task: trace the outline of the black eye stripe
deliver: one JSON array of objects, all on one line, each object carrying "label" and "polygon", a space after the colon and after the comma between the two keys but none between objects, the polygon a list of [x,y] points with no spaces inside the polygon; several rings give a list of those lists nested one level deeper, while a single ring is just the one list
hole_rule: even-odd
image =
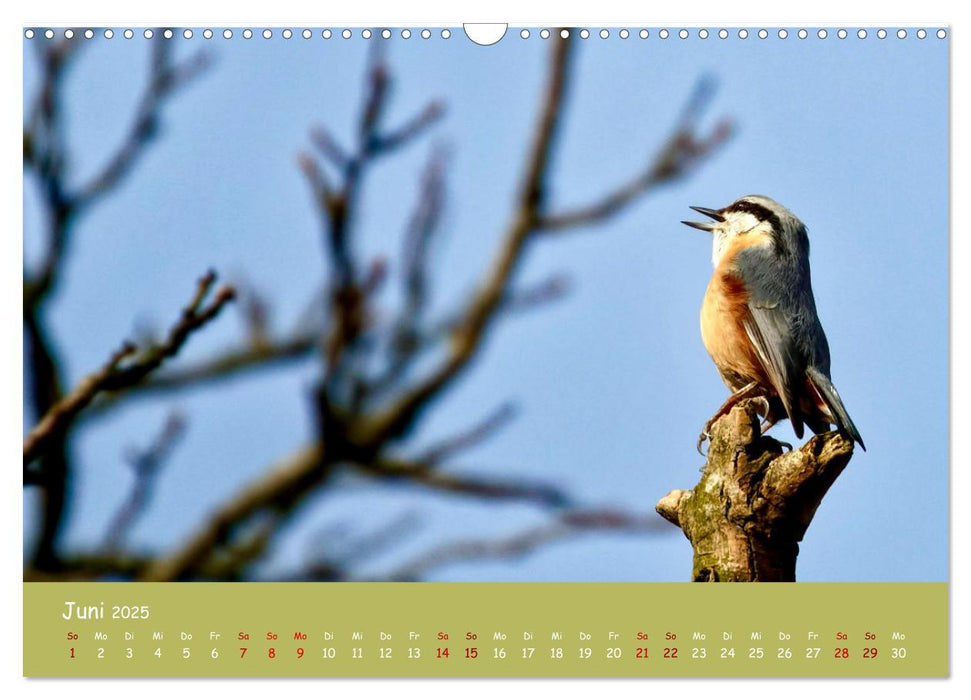
[{"label": "black eye stripe", "polygon": [[744,200],[740,200],[732,204],[728,209],[729,212],[739,212],[751,214],[761,221],[777,219],[776,215],[768,208],[756,203]]},{"label": "black eye stripe", "polygon": [[769,208],[751,201],[743,200],[739,200],[728,207],[725,211],[748,213],[754,216],[761,222],[767,222],[770,226],[770,234],[774,241],[777,249],[779,253],[784,254],[788,253],[786,242],[782,234],[782,224],[777,214]]}]

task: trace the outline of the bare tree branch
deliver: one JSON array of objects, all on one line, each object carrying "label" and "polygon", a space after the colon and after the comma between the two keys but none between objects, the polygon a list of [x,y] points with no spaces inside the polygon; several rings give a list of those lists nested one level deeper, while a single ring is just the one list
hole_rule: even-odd
[{"label": "bare tree branch", "polygon": [[68,158],[67,147],[63,140],[61,96],[63,75],[80,42],[65,40],[45,50],[43,56],[44,72],[38,103],[31,116],[24,134],[24,164],[34,168],[41,181],[50,218],[47,250],[38,271],[32,274],[25,273],[25,309],[35,308],[54,286],[78,215],[118,186],[130,172],[138,157],[143,154],[156,135],[161,111],[165,101],[171,94],[189,82],[209,65],[206,54],[200,53],[181,65],[172,64],[170,42],[160,39],[152,43],[153,57],[148,87],[140,102],[132,127],[119,148],[98,175],[74,192],[68,191],[64,176]]},{"label": "bare tree branch", "polygon": [[[340,371],[343,362],[348,359],[353,363],[358,354],[356,349],[369,322],[367,282],[361,279],[351,246],[351,230],[358,203],[362,178],[375,159],[396,150],[417,138],[442,116],[443,110],[438,103],[432,103],[398,130],[387,134],[382,131],[382,117],[386,110],[391,84],[390,75],[381,55],[377,44],[370,56],[365,99],[358,130],[356,151],[347,153],[325,129],[319,127],[313,134],[313,143],[340,172],[340,187],[332,186],[323,168],[308,154],[301,155],[300,163],[314,194],[325,232],[325,250],[332,275],[329,296],[332,326],[326,345],[326,376],[323,386],[330,393],[354,397],[353,404],[362,404],[367,387],[356,368]],[[340,382],[345,386],[334,386],[335,379],[347,380]]]},{"label": "bare tree branch", "polygon": [[445,113],[444,105],[438,102],[432,102],[405,124],[392,132],[381,135],[371,147],[372,152],[391,152],[405,145],[418,137],[426,130],[436,123]]},{"label": "bare tree branch", "polygon": [[169,581],[182,579],[203,568],[207,561],[232,542],[236,532],[261,513],[292,513],[299,502],[330,474],[321,445],[315,444],[300,450],[267,469],[264,475],[234,497],[223,503],[211,517],[181,546],[171,553],[157,558],[138,577],[143,580]]},{"label": "bare tree branch", "polygon": [[211,358],[180,368],[163,370],[145,381],[130,387],[121,393],[104,392],[83,415],[81,419],[88,420],[101,417],[133,399],[155,397],[166,394],[201,387],[213,383],[231,380],[239,376],[278,366],[284,366],[308,357],[319,344],[319,332],[302,332],[281,340],[269,340],[264,345],[228,350]]},{"label": "bare tree branch", "polygon": [[313,157],[305,153],[300,153],[297,157],[297,164],[307,180],[314,198],[318,210],[327,212],[336,206],[333,187],[325,171]]},{"label": "bare tree branch", "polygon": [[243,322],[248,347],[255,348],[266,348],[272,344],[272,340],[270,324],[271,320],[271,305],[268,299],[256,289],[252,283],[236,279],[232,286],[236,289],[238,301],[236,307]]},{"label": "bare tree branch", "polygon": [[157,478],[172,450],[185,432],[186,424],[184,419],[179,413],[171,413],[168,418],[161,432],[147,448],[131,451],[127,459],[134,473],[135,482],[129,496],[116,513],[109,526],[105,536],[103,548],[107,553],[115,553],[120,550],[135,522],[148,507]]},{"label": "bare tree branch", "polygon": [[[417,205],[406,230],[400,265],[390,266],[383,256],[365,259],[354,249],[365,177],[378,158],[397,151],[424,135],[443,115],[441,103],[433,102],[392,130],[384,126],[392,90],[392,78],[376,43],[368,63],[362,107],[352,141],[346,148],[321,127],[310,138],[317,155],[301,154],[299,161],[319,213],[328,274],[326,289],[315,302],[321,316],[279,337],[270,332],[266,301],[258,298],[246,305],[247,333],[245,344],[192,365],[153,372],[187,340],[169,337],[137,355],[116,359],[70,418],[101,416],[132,398],[191,388],[306,357],[319,347],[322,377],[316,392],[318,435],[310,445],[277,462],[203,519],[189,537],[170,551],[142,559],[89,555],[63,560],[79,567],[65,576],[117,565],[122,574],[144,580],[241,579],[295,517],[311,495],[334,484],[329,477],[347,467],[384,482],[402,481],[440,493],[522,502],[549,511],[556,522],[501,543],[456,545],[445,557],[514,555],[558,539],[594,530],[647,531],[653,526],[636,517],[610,510],[577,510],[569,496],[554,485],[446,472],[439,468],[446,460],[495,434],[512,418],[511,406],[505,405],[471,428],[417,453],[403,443],[425,411],[440,399],[481,353],[491,328],[508,313],[528,310],[564,296],[569,280],[562,273],[533,285],[517,286],[516,275],[532,243],[548,231],[599,221],[653,190],[653,185],[685,173],[716,141],[697,139],[693,120],[706,95],[698,96],[679,122],[680,138],[669,142],[652,164],[650,186],[640,177],[595,204],[559,214],[548,212],[549,179],[569,84],[572,39],[551,41],[551,60],[513,208],[494,258],[469,297],[445,318],[428,320],[431,250],[440,228],[445,196],[445,159],[443,149],[433,149],[422,178]],[[154,133],[160,98],[194,72],[191,63],[177,70],[163,49],[155,48],[151,96],[142,101],[131,132],[100,174],[83,188],[79,197],[93,200],[118,186]],[[146,499],[145,478],[116,517],[112,547],[117,548]],[[401,274],[403,304],[393,316],[379,308],[379,292],[391,269]],[[350,558],[329,556],[313,566],[315,577],[353,578]],[[44,154],[25,130],[25,163],[40,163]],[[35,319],[25,303],[25,329],[45,330]],[[413,378],[421,354],[431,371]],[[55,372],[45,384],[59,397]],[[208,286],[192,303],[198,308],[208,293]]]},{"label": "bare tree branch", "polygon": [[161,110],[167,97],[173,92],[183,87],[208,67],[210,62],[209,55],[200,51],[183,64],[174,64],[171,57],[173,43],[160,39],[152,42],[151,74],[148,87],[141,99],[132,124],[122,143],[100,172],[96,175],[74,195],[74,206],[83,207],[115,189],[131,171],[139,157],[143,155],[157,134]]},{"label": "bare tree branch", "polygon": [[541,547],[555,542],[601,532],[625,533],[634,535],[660,533],[665,524],[658,517],[634,515],[614,510],[577,510],[562,511],[555,521],[547,525],[531,528],[510,537],[492,540],[480,539],[463,540],[435,548],[379,578],[394,581],[417,581],[427,576],[430,571],[448,565],[470,561],[480,561],[486,559],[513,559],[526,556]]},{"label": "bare tree branch", "polygon": [[[38,48],[42,70],[37,99],[27,118],[23,138],[24,170],[37,178],[45,218],[46,240],[39,265],[33,271],[23,267],[23,323],[29,350],[26,354],[25,377],[32,411],[36,420],[41,420],[64,398],[60,373],[61,359],[57,343],[46,322],[46,303],[58,285],[81,212],[88,209],[122,181],[154,132],[155,119],[147,119],[148,111],[142,110],[130,137],[141,142],[127,141],[118,154],[92,183],[74,193],[65,182],[71,152],[65,136],[63,99],[66,70],[84,42],[66,39],[58,42],[31,42]],[[37,570],[56,572],[61,566],[58,542],[68,505],[68,495],[73,476],[70,456],[68,422],[62,430],[54,432],[37,464],[24,472],[25,484],[40,486],[41,523],[31,561]],[[151,93],[168,94],[191,77],[197,67],[191,62],[184,67],[170,70],[160,79],[159,69],[168,66],[162,53],[156,53],[149,87],[150,95],[141,101],[143,108],[152,105]],[[157,51],[165,51],[164,40],[160,37],[155,43]],[[154,106],[159,112],[161,98]]]},{"label": "bare tree branch", "polygon": [[200,576],[210,580],[225,581],[237,581],[243,579],[249,566],[265,555],[268,546],[281,524],[284,516],[279,512],[266,513],[261,517],[240,530],[231,542],[226,542],[224,547],[217,550],[206,560],[204,569],[200,571]]},{"label": "bare tree branch", "polygon": [[52,287],[66,249],[74,217],[73,197],[67,192],[64,176],[68,155],[64,137],[62,98],[64,76],[79,43],[64,39],[40,50],[42,70],[41,87],[24,135],[24,165],[33,169],[39,179],[47,215],[47,247],[38,270],[32,274],[24,270],[24,316],[30,316]]},{"label": "bare tree branch", "polygon": [[[451,337],[459,331],[464,320],[464,309],[460,309],[422,327],[415,324],[407,332],[401,327],[408,322],[400,321],[393,331],[394,355],[386,371],[376,378],[369,381],[369,392],[373,398],[380,398],[406,381],[408,367],[427,351],[440,348]],[[570,292],[571,280],[567,275],[561,273],[553,275],[537,284],[510,289],[506,292],[495,311],[496,316],[527,312],[564,298]]]},{"label": "bare tree branch", "polygon": [[729,139],[733,130],[730,122],[722,119],[708,137],[699,137],[696,132],[697,121],[712,99],[714,92],[714,80],[707,76],[698,82],[681,115],[677,125],[657,156],[649,162],[645,170],[629,181],[595,202],[575,209],[548,215],[541,218],[536,227],[546,232],[560,231],[575,227],[599,223],[608,219],[626,208],[630,203],[648,193],[656,187],[669,181],[687,175],[698,164]]},{"label": "bare tree branch", "polygon": [[[23,325],[28,348],[25,353],[25,385],[34,420],[39,420],[62,399],[61,358],[55,340],[46,325],[43,303],[55,285],[75,219],[74,212],[64,181],[68,149],[65,141],[62,98],[64,75],[81,42],[65,40],[54,42],[31,42],[37,47],[41,66],[40,87],[23,135],[25,173],[32,172],[38,181],[43,209],[46,246],[38,269],[30,272],[25,265],[23,276]],[[55,434],[44,456],[33,469],[24,469],[24,484],[39,487],[41,516],[31,561],[34,568],[51,571],[58,570],[57,543],[64,517],[72,472],[68,444],[68,433]]]},{"label": "bare tree branch", "polygon": [[485,499],[525,501],[541,507],[556,508],[566,507],[571,501],[570,497],[560,489],[547,484],[530,484],[519,479],[502,481],[495,479],[454,475],[445,473],[429,465],[398,457],[381,457],[373,463],[356,463],[352,465],[384,480],[402,479],[440,491],[453,492]]},{"label": "bare tree branch", "polygon": [[515,405],[510,402],[506,402],[500,406],[479,423],[464,431],[424,450],[416,459],[417,462],[431,466],[436,466],[457,453],[474,446],[486,440],[506,426],[514,419],[517,412]]},{"label": "bare tree branch", "polygon": [[444,323],[433,329],[424,329],[424,317],[428,304],[430,283],[428,277],[429,249],[441,216],[443,201],[442,169],[433,157],[426,168],[420,200],[409,224],[402,250],[403,284],[404,303],[390,332],[390,346],[387,366],[378,377],[370,379],[368,383],[369,395],[378,397],[405,381],[413,364],[427,348],[436,346],[450,331]]},{"label": "bare tree branch", "polygon": [[562,299],[570,292],[571,280],[568,275],[561,273],[551,276],[537,284],[517,289],[511,289],[506,295],[500,307],[500,311],[515,313],[534,310],[536,308]]},{"label": "bare tree branch", "polygon": [[607,219],[621,211],[631,202],[648,192],[661,182],[657,177],[655,164],[653,162],[646,170],[599,201],[575,210],[558,213],[542,218],[538,223],[538,228],[546,232],[558,231],[596,223]]},{"label": "bare tree branch", "polygon": [[[139,577],[145,580],[178,580],[193,577],[211,569],[211,559],[225,556],[224,551],[233,546],[237,531],[243,531],[250,522],[272,523],[265,530],[281,527],[310,492],[325,481],[332,472],[322,446],[312,445],[297,452],[267,470],[265,475],[218,509],[185,544],[172,553],[153,562]],[[399,478],[438,490],[461,493],[481,498],[522,500],[554,508],[566,507],[571,500],[552,486],[509,483],[441,474],[425,466],[401,459],[382,458],[375,462],[351,462],[352,466],[384,479]]]},{"label": "bare tree branch", "polygon": [[137,350],[136,346],[127,341],[109,357],[103,368],[82,379],[74,390],[62,399],[48,411],[28,434],[25,439],[23,449],[25,466],[42,452],[47,442],[56,434],[64,430],[79,412],[84,409],[118,369],[119,364],[126,358],[134,354]]},{"label": "bare tree branch", "polygon": [[76,388],[54,405],[28,434],[24,441],[23,453],[25,466],[42,454],[55,435],[63,434],[81,411],[101,392],[110,391],[118,392],[137,383],[161,365],[164,360],[176,355],[191,334],[216,317],[222,309],[235,295],[230,287],[221,288],[209,306],[203,307],[203,303],[216,279],[215,273],[211,271],[199,280],[195,294],[164,342],[139,351],[133,344],[126,342],[121,349],[115,352],[101,370],[81,380]]},{"label": "bare tree branch", "polygon": [[372,421],[364,438],[369,443],[378,444],[398,437],[409,431],[420,411],[465,369],[481,348],[481,342],[507,291],[510,281],[539,218],[545,201],[546,175],[566,88],[571,39],[554,42],[550,75],[541,103],[541,112],[532,147],[527,161],[526,174],[519,191],[518,206],[492,269],[474,294],[451,338],[450,351],[445,361],[423,381],[404,393]]},{"label": "bare tree branch", "polygon": [[[148,578],[164,579],[190,577],[206,568],[212,554],[231,543],[235,531],[266,512],[279,515],[278,525],[292,516],[309,491],[322,485],[336,464],[350,464],[385,479],[404,478],[433,488],[495,498],[517,498],[561,508],[568,501],[563,494],[546,488],[445,475],[428,465],[387,455],[387,447],[409,431],[417,418],[467,368],[482,346],[485,335],[501,311],[558,294],[555,283],[535,295],[517,295],[512,288],[512,278],[545,214],[547,175],[567,86],[570,40],[557,40],[554,45],[549,78],[540,103],[540,112],[517,200],[517,205],[495,260],[468,303],[447,326],[446,358],[428,376],[392,397],[386,405],[372,412],[359,413],[361,392],[371,391],[357,361],[349,361],[362,349],[368,300],[348,243],[357,189],[373,151],[390,79],[382,62],[372,61],[359,133],[358,152],[347,155],[341,185],[318,197],[330,242],[327,248],[333,274],[331,304],[334,325],[328,343],[326,375],[318,394],[321,443],[306,449],[253,484],[219,511],[187,544],[144,574]],[[310,186],[320,189],[321,179],[313,175]],[[318,145],[326,152],[335,153],[334,147]],[[352,387],[343,393],[337,383]],[[312,174],[322,168],[304,168]]]},{"label": "bare tree branch", "polygon": [[420,519],[415,511],[407,511],[365,534],[352,533],[347,523],[340,523],[317,531],[311,539],[313,550],[310,555],[308,564],[299,572],[282,576],[283,580],[316,581],[344,581],[352,578],[351,572],[354,565],[387,551],[393,545],[399,543],[419,528]]},{"label": "bare tree branch", "polygon": [[446,152],[441,148],[433,150],[422,175],[419,199],[408,226],[402,247],[403,275],[405,302],[400,321],[401,325],[414,325],[421,321],[428,299],[429,290],[428,269],[431,245],[439,227],[444,207]]},{"label": "bare tree branch", "polygon": [[26,566],[24,572],[24,581],[60,581],[71,580],[84,581],[95,580],[107,577],[116,578],[120,577],[133,578],[149,564],[153,555],[145,554],[119,554],[99,550],[95,552],[81,552],[64,555],[61,559],[59,568],[55,571],[36,567]]},{"label": "bare tree branch", "polygon": [[330,133],[327,129],[322,126],[318,126],[311,131],[311,142],[325,159],[338,169],[342,171],[346,169],[351,159],[336,139]]}]

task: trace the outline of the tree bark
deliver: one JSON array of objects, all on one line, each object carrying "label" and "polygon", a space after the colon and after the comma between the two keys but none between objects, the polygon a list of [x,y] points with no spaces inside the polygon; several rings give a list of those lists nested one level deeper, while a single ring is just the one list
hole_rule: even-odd
[{"label": "tree bark", "polygon": [[699,483],[691,490],[674,490],[658,502],[656,509],[664,518],[681,528],[694,548],[692,580],[698,582],[795,581],[798,546],[823,497],[853,456],[853,442],[835,431],[814,436],[798,450],[785,452],[782,443],[761,434],[759,417],[754,403],[745,400],[717,421],[712,429],[707,460]]}]

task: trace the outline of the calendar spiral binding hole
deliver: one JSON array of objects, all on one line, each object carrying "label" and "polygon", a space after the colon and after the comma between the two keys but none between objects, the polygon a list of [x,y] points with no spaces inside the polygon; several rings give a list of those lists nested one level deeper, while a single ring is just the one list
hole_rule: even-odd
[{"label": "calendar spiral binding hole", "polygon": [[[518,35],[522,40],[537,39],[544,40],[554,37],[567,38],[575,33],[580,39],[625,40],[635,36],[644,41],[654,36],[663,41],[673,36],[685,41],[692,38],[703,40],[716,36],[723,41],[732,36],[744,41],[753,36],[763,40],[774,38],[784,42],[794,36],[803,41],[811,37],[821,41],[828,40],[833,35],[840,40],[855,36],[860,40],[873,39],[884,40],[892,36],[902,41],[911,37],[922,41],[930,35],[942,40],[948,37],[948,29],[904,28],[891,29],[883,28],[833,29],[819,28],[814,31],[803,28],[793,31],[787,28],[779,28],[774,33],[765,28],[713,29],[699,27],[677,29],[659,28],[654,35],[650,29],[606,28],[575,28],[558,30],[527,28],[520,29]],[[270,28],[254,30],[250,28],[215,30],[211,28],[195,29],[190,28],[157,30],[150,28],[138,30],[127,28],[119,31],[124,38],[130,40],[138,36],[151,40],[159,36],[167,41],[177,38],[192,40],[198,37],[208,41],[218,36],[226,40],[237,38],[249,40],[258,35],[267,41],[276,38],[290,40],[296,37],[309,40],[316,36],[325,40],[339,37],[346,40],[352,38],[389,40],[394,38],[408,40],[416,36],[426,41],[434,37],[448,41],[453,33],[450,29],[370,28],[321,29],[317,34],[312,29]],[[40,39],[91,40],[97,37],[111,39],[116,36],[116,30],[109,28],[31,28],[24,29],[24,39]]]}]

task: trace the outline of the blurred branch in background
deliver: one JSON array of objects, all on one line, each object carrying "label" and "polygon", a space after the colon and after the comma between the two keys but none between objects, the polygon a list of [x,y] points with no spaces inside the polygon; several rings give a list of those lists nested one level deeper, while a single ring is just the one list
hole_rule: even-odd
[{"label": "blurred branch in background", "polygon": [[69,145],[65,142],[64,113],[62,101],[64,76],[83,44],[79,41],[63,39],[51,44],[37,43],[43,69],[38,96],[26,121],[23,138],[24,166],[33,171],[40,181],[48,215],[47,248],[42,262],[36,271],[24,273],[24,310],[40,305],[45,297],[54,290],[78,215],[110,194],[120,185],[157,136],[163,107],[172,94],[195,78],[209,64],[208,55],[200,52],[181,64],[172,60],[172,43],[160,39],[152,42],[151,65],[147,87],[140,101],[132,125],[117,149],[97,175],[73,190],[67,186],[66,175],[70,162]]},{"label": "blurred branch in background", "polygon": [[185,419],[179,413],[171,413],[161,432],[147,448],[140,450],[131,448],[126,458],[133,471],[135,481],[130,494],[111,521],[105,536],[103,548],[106,552],[114,554],[120,551],[136,521],[149,505],[154,486],[173,448],[180,440],[186,429]]},{"label": "blurred branch in background", "polygon": [[203,304],[216,280],[215,272],[210,271],[198,281],[193,298],[183,310],[179,320],[171,329],[165,341],[140,349],[133,342],[125,341],[120,349],[113,354],[101,370],[82,379],[76,388],[59,400],[37,423],[24,440],[23,456],[25,469],[46,450],[52,441],[66,432],[79,413],[101,392],[120,392],[139,383],[167,359],[176,356],[191,334],[218,316],[223,307],[234,298],[235,291],[229,287],[221,288],[207,307]]},{"label": "blurred branch in background", "polygon": [[[550,208],[551,164],[555,160],[569,91],[574,48],[572,39],[552,40],[546,79],[538,98],[537,116],[512,208],[491,261],[466,299],[456,299],[439,318],[431,314],[434,285],[432,252],[441,237],[450,152],[439,144],[430,147],[414,208],[404,228],[400,260],[393,266],[382,256],[363,260],[355,244],[360,236],[362,188],[378,161],[419,143],[444,116],[443,104],[434,100],[398,125],[385,124],[394,83],[379,44],[371,45],[362,106],[351,144],[342,143],[323,126],[311,133],[312,149],[298,158],[320,220],[322,249],[327,269],[325,292],[312,300],[324,321],[302,322],[288,333],[276,334],[268,320],[269,301],[243,288],[246,337],[242,344],[195,363],[163,369],[118,393],[101,393],[84,416],[110,416],[138,397],[159,397],[220,380],[239,378],[274,366],[317,357],[320,367],[314,399],[316,434],[310,443],[273,463],[196,525],[186,540],[167,551],[134,556],[117,550],[124,538],[112,542],[108,552],[75,553],[58,561],[64,576],[116,576],[149,580],[245,579],[297,517],[310,495],[341,490],[338,474],[359,473],[383,485],[408,483],[437,495],[527,503],[550,519],[550,524],[503,541],[458,543],[435,550],[389,576],[415,579],[441,563],[462,559],[522,555],[548,542],[597,531],[653,533],[659,518],[590,508],[554,484],[456,473],[449,464],[509,424],[516,413],[509,402],[455,435],[428,445],[413,445],[413,434],[486,348],[491,329],[511,314],[539,309],[565,295],[570,279],[562,273],[536,283],[519,283],[516,274],[537,242],[558,240],[544,234],[601,222],[656,190],[656,185],[687,175],[728,137],[730,130],[725,122],[709,137],[698,136],[695,123],[711,92],[699,89],[661,149],[630,182],[592,204],[555,211]],[[374,541],[360,538],[324,544],[303,575],[315,580],[354,580],[356,567],[370,552],[383,551],[419,525],[412,519],[406,528],[391,522],[372,531]],[[379,305],[378,295],[395,271],[401,300],[393,309]],[[142,510],[146,483],[131,499]]]},{"label": "blurred branch in background", "polygon": [[678,121],[674,131],[645,170],[627,183],[593,203],[571,210],[549,214],[540,221],[539,228],[548,231],[557,231],[602,222],[623,210],[627,205],[661,185],[687,176],[730,138],[734,130],[732,123],[726,119],[719,120],[708,136],[699,136],[698,131],[698,122],[712,100],[715,90],[714,77],[706,76],[698,81]]},{"label": "blurred branch in background", "polygon": [[426,448],[424,452],[417,457],[416,461],[435,467],[449,457],[474,446],[488,439],[507,425],[515,418],[516,410],[512,403],[504,403],[483,420],[465,431]]},{"label": "blurred branch in background", "polygon": [[368,560],[395,548],[410,536],[418,533],[421,527],[421,517],[414,511],[405,511],[377,528],[370,528],[369,532],[358,534],[359,524],[340,523],[319,529],[313,537],[305,569],[281,577],[285,580],[316,581],[346,580],[349,573]]},{"label": "blurred branch in background", "polygon": [[[27,349],[25,353],[25,391],[36,422],[41,420],[64,401],[61,350],[49,324],[47,306],[59,282],[80,216],[116,190],[157,135],[162,110],[167,99],[197,75],[207,62],[202,53],[181,64],[173,61],[170,43],[159,39],[151,43],[152,56],[147,87],[139,103],[131,129],[101,171],[92,180],[73,189],[67,182],[71,148],[66,139],[64,99],[66,74],[83,45],[80,39],[35,42],[41,70],[40,85],[34,102],[28,107],[23,134],[24,171],[38,182],[44,217],[45,243],[39,265],[23,272],[23,323]],[[67,513],[73,472],[70,456],[71,429],[68,420],[61,430],[54,430],[37,453],[38,464],[26,473],[27,447],[25,443],[25,484],[40,490],[41,517],[30,566],[45,572],[58,572],[62,567],[59,543]],[[128,348],[112,361],[128,354]]]},{"label": "blurred branch in background", "polygon": [[[427,577],[432,571],[452,565],[489,560],[512,560],[525,557],[546,546],[597,534],[641,536],[663,533],[664,525],[659,519],[648,515],[635,515],[612,509],[566,509],[557,513],[548,524],[527,528],[512,535],[495,539],[465,539],[437,546],[380,575],[359,580],[419,581]],[[322,529],[314,538],[314,551],[303,569],[286,574],[280,578],[289,581],[316,581],[355,580],[346,578],[349,571],[401,544],[407,537],[415,534],[420,526],[420,518],[415,512],[406,512],[375,531],[364,535],[351,535],[346,525]],[[586,572],[577,572],[576,580],[581,580]]]},{"label": "blurred branch in background", "polygon": [[[432,570],[459,563],[489,559],[507,560],[523,557],[542,547],[574,538],[601,533],[639,535],[662,533],[663,524],[656,518],[609,510],[569,510],[559,513],[550,524],[535,527],[505,538],[495,539],[470,539],[447,544],[436,548],[395,569],[380,578],[393,581],[416,581],[426,577]],[[585,572],[577,572],[574,580],[583,580]]]}]

